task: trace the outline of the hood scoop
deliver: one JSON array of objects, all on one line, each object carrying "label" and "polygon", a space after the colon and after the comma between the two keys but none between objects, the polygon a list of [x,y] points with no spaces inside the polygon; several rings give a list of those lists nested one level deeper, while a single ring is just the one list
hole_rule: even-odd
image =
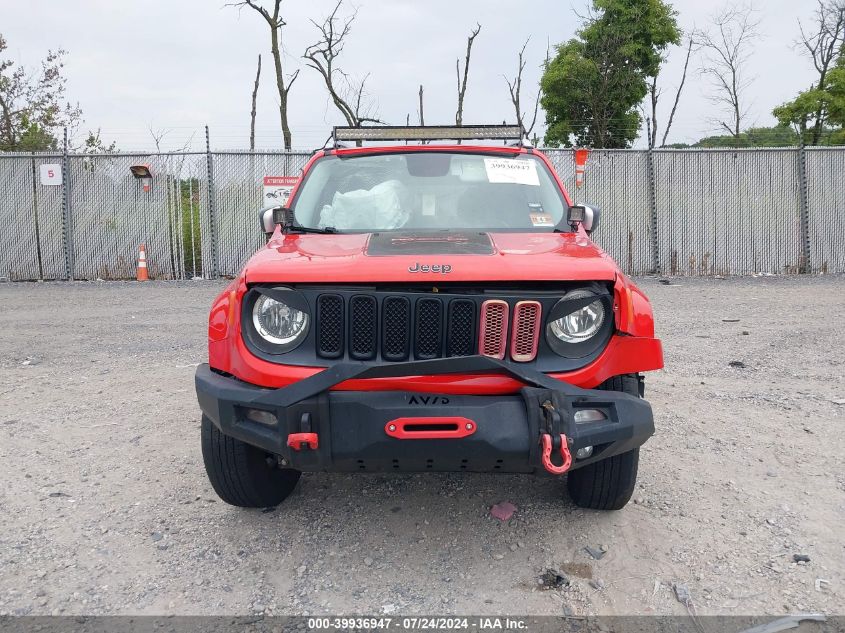
[{"label": "hood scoop", "polygon": [[492,241],[487,233],[408,233],[390,232],[388,233],[373,233],[369,239],[366,250],[367,256],[428,255],[492,255],[494,251]]}]

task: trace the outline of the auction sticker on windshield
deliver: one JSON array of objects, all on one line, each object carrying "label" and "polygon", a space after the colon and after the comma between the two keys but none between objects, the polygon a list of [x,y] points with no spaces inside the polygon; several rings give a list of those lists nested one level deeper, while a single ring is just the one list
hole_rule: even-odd
[{"label": "auction sticker on windshield", "polygon": [[485,158],[484,162],[489,183],[506,183],[527,185],[534,186],[540,186],[536,163],[532,160],[526,160],[491,158]]}]

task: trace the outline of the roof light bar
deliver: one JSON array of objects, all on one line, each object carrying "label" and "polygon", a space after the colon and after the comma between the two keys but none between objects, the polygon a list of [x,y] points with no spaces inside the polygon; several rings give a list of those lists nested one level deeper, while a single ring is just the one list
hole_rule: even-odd
[{"label": "roof light bar", "polygon": [[349,141],[400,141],[417,140],[421,141],[434,140],[522,140],[524,135],[520,125],[485,125],[481,126],[395,126],[361,127],[334,127],[334,142]]}]

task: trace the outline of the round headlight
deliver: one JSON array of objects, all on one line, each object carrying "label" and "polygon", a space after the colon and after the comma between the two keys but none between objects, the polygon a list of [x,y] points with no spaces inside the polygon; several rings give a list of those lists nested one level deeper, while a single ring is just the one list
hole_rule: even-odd
[{"label": "round headlight", "polygon": [[[548,332],[560,341],[571,344],[581,343],[595,336],[600,330],[605,318],[605,308],[603,302],[598,298],[594,302],[569,314],[548,323]],[[591,292],[584,290],[575,290],[566,295],[565,300],[586,298],[592,296]]]},{"label": "round headlight", "polygon": [[298,345],[305,337],[308,331],[309,317],[307,313],[292,307],[285,303],[262,294],[256,301],[253,308],[253,326],[260,337],[269,343],[286,348],[284,352],[292,349]]}]

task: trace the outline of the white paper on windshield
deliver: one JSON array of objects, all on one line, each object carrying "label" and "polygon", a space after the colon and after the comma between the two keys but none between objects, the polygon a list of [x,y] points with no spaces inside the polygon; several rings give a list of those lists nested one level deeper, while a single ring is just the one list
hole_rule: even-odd
[{"label": "white paper on windshield", "polygon": [[491,183],[506,183],[519,184],[533,186],[540,186],[539,178],[535,161],[531,160],[505,159],[503,158],[485,158],[484,160],[488,181]]}]

